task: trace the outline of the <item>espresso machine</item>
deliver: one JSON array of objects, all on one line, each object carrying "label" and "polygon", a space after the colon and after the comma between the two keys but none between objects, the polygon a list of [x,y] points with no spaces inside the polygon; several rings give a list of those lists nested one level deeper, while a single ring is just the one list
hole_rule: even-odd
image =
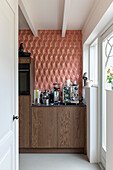
[{"label": "espresso machine", "polygon": [[69,86],[63,85],[63,102],[64,104],[68,103],[79,104],[79,86],[78,85],[74,85],[70,86],[72,85]]},{"label": "espresso machine", "polygon": [[71,86],[70,87],[70,95],[71,103],[79,104],[79,86],[77,85],[73,85]]}]

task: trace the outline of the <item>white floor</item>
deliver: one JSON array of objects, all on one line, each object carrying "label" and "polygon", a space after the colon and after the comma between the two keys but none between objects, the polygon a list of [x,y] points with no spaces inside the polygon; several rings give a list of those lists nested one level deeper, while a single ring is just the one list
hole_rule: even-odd
[{"label": "white floor", "polygon": [[86,156],[85,155],[75,154],[20,154],[20,170],[100,170],[99,166],[96,164],[90,164],[88,161]]}]

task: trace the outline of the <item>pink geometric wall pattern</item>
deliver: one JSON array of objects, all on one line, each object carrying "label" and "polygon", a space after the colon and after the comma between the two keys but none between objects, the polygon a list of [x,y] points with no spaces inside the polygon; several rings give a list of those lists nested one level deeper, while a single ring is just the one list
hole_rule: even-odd
[{"label": "pink geometric wall pattern", "polygon": [[31,31],[29,30],[20,30],[19,33],[19,44],[23,42],[24,51],[29,52],[31,53],[31,57],[35,59],[35,65],[36,69],[35,71],[35,75],[36,83],[35,81],[36,89],[41,89],[39,90],[44,91],[46,89],[50,90],[53,89],[53,83],[58,81],[61,85],[60,86],[62,90],[62,85],[65,84],[66,79],[70,78],[72,82],[76,80],[80,90],[79,91],[80,99],[82,96],[82,32],[79,30],[75,31],[67,31],[66,34],[65,38],[61,37],[61,31],[57,30],[50,31],[46,31],[44,30],[38,31],[38,37],[34,37]]}]

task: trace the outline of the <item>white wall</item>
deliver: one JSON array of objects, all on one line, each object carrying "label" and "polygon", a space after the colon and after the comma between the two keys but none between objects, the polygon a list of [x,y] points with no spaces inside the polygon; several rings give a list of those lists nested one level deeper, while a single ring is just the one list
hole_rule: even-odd
[{"label": "white wall", "polygon": [[[88,38],[99,23],[103,17],[113,1],[111,0],[95,0],[95,2],[89,15],[89,16],[86,21],[83,27],[83,43],[85,43],[85,42]],[[102,26],[105,27],[105,26],[110,20],[113,16],[111,15],[110,17],[109,13],[107,17],[106,17],[104,22],[102,22],[98,28],[98,29]],[[98,30],[96,30],[95,34],[99,33],[97,32]],[[111,11],[112,13],[113,11],[113,10]]]},{"label": "white wall", "polygon": [[106,121],[107,125],[106,133],[107,135],[107,145],[106,160],[106,170],[113,170],[113,91],[111,91],[107,90],[106,93],[106,99],[107,103],[106,105],[107,117],[106,115],[107,123]]},{"label": "white wall", "polygon": [[87,155],[90,162],[91,163],[97,163],[98,161],[98,102],[97,98],[98,94],[98,88],[96,87],[86,87],[85,90],[86,101],[87,109]]},{"label": "white wall", "polygon": [[89,46],[87,45],[83,45],[83,73],[87,72],[87,73],[89,77],[89,71],[88,67],[89,63],[89,49],[88,51]]},{"label": "white wall", "polygon": [[90,88],[85,87],[85,97],[87,108],[87,155],[90,162]]},{"label": "white wall", "polygon": [[[95,0],[95,4],[94,4],[87,20],[85,23],[82,31],[83,35],[83,46],[88,47],[96,38],[101,36],[109,27],[113,22],[113,0]],[[87,92],[86,98],[88,106],[89,104],[87,112],[88,118],[87,117],[88,123],[87,121],[88,131],[87,131],[91,137],[87,136],[88,140],[88,158],[90,159],[90,163],[92,160],[91,153],[94,151],[90,149],[93,145],[91,144],[94,138],[93,133],[95,136],[95,132],[93,131],[92,130],[90,124],[92,124],[91,114],[91,110],[94,108],[92,104],[91,105],[91,101],[92,100],[88,99],[91,98],[91,92],[90,90],[89,92],[87,88]],[[107,154],[106,162],[107,166],[107,170],[113,170],[112,160],[113,156],[112,157],[113,151],[111,148],[111,153],[110,150]],[[84,69],[84,68],[88,70],[88,68],[86,68],[85,54],[88,54],[88,48],[83,48],[83,71]],[[107,127],[109,130],[107,130],[108,136],[107,135],[108,141],[107,145],[112,144],[110,143],[110,139],[113,143],[113,135],[111,140],[109,134],[110,135],[111,131],[109,132],[111,125],[112,127],[113,121],[109,120],[111,121],[110,123],[108,127]],[[99,139],[98,142],[98,161],[100,161],[100,151],[99,151],[101,144],[101,139]],[[100,137],[101,130],[98,130],[97,133],[96,139]],[[93,99],[94,103],[96,99],[97,100],[100,94],[100,92],[98,96],[96,94],[95,100]],[[99,114],[98,119],[101,115],[100,109],[99,108]],[[106,107],[108,108],[107,112],[109,113],[110,112],[110,108]],[[99,74],[100,74],[99,79],[101,78],[101,69]],[[101,117],[99,121],[101,125]],[[109,147],[109,151],[110,149],[111,145]],[[88,95],[90,97],[88,98],[87,98]],[[94,125],[93,123],[92,127]],[[99,127],[98,127],[99,129],[101,128]],[[101,56],[100,54],[100,56],[99,59]],[[100,69],[100,66],[99,67]],[[100,90],[100,87],[99,88]],[[112,100],[113,102],[113,99]],[[113,127],[112,128],[113,130]]]}]

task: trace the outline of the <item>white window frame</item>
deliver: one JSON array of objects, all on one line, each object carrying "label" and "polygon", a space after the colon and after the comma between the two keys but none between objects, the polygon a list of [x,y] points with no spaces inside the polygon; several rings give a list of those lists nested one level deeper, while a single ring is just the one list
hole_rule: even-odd
[{"label": "white window frame", "polygon": [[[89,46],[89,79],[92,80],[93,80],[93,82],[94,86],[98,86],[98,39],[97,37]],[[93,71],[92,69],[92,65],[91,67],[92,63],[92,59],[93,61],[93,65],[94,63]],[[92,71],[94,75],[92,78]],[[93,52],[94,50],[94,54],[91,54]],[[97,69],[97,70],[95,70],[95,66]],[[91,56],[93,55],[93,57]]]}]

